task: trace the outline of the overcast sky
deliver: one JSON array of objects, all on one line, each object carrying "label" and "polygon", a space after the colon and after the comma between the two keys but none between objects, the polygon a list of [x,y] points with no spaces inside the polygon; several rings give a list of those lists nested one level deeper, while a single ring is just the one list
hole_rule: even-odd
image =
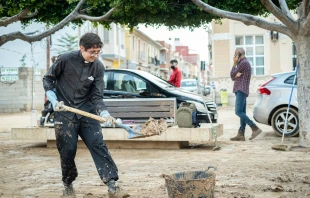
[{"label": "overcast sky", "polygon": [[189,52],[192,53],[197,53],[200,55],[200,59],[203,60],[207,61],[208,59],[208,35],[207,30],[206,30],[202,28],[196,28],[193,32],[188,30],[189,29],[178,29],[171,31],[168,30],[167,27],[161,27],[157,29],[155,28],[150,27],[146,27],[140,24],[139,29],[141,31],[150,37],[154,40],[161,40],[168,41],[169,38],[172,38],[172,41],[174,41],[174,38],[180,38],[180,42],[185,46],[188,46],[191,51]]}]

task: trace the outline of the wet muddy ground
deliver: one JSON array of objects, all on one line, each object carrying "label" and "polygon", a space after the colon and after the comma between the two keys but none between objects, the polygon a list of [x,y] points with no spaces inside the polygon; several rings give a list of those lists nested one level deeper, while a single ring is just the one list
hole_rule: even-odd
[{"label": "wet muddy ground", "polygon": [[[192,142],[190,148],[178,150],[132,149],[111,149],[110,151],[119,169],[120,186],[135,198],[168,198],[165,186],[165,181],[161,174],[172,174],[176,172],[205,170],[209,166],[217,166],[216,176],[215,197],[224,198],[234,197],[239,198],[261,198],[265,197],[276,198],[297,198],[310,197],[310,152],[292,151],[286,152],[271,150],[272,145],[281,143],[281,138],[276,136],[272,131],[271,127],[258,124],[264,132],[254,140],[248,141],[251,133],[248,127],[246,131],[246,142],[230,142],[229,138],[235,135],[239,122],[234,113],[233,107],[219,107],[219,122],[224,124],[224,135],[219,138],[221,149],[213,152],[214,142]],[[46,148],[46,142],[24,141],[11,141],[10,136],[10,129],[16,127],[25,127],[30,125],[30,113],[20,113],[18,114],[0,114],[0,197],[25,197],[29,198],[36,197],[60,197],[62,193],[62,187],[59,155],[55,148]],[[74,183],[77,197],[95,198],[107,197],[107,187],[102,184],[88,150],[79,148],[77,154],[76,160],[79,176]],[[298,138],[285,139],[286,144],[298,145]],[[250,106],[247,113],[252,116]]]}]

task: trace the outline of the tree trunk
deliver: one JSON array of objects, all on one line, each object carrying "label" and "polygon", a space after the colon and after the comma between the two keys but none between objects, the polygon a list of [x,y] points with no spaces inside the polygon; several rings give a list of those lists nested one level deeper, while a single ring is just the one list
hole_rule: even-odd
[{"label": "tree trunk", "polygon": [[310,38],[305,36],[299,36],[295,41],[297,51],[298,63],[298,110],[300,127],[299,136],[300,136],[299,141],[300,146],[305,147],[310,147],[310,49]]}]

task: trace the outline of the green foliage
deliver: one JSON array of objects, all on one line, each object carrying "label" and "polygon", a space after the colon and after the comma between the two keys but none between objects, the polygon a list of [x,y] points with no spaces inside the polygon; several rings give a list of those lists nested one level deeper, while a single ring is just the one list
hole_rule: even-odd
[{"label": "green foliage", "polygon": [[72,36],[67,33],[64,35],[66,36],[62,35],[61,38],[57,39],[58,43],[61,43],[55,45],[59,47],[57,48],[56,49],[56,50],[58,54],[62,54],[62,53],[78,49],[78,37],[76,36]]},{"label": "green foliage", "polygon": [[[87,0],[81,9],[81,13],[93,16],[99,16],[103,15],[114,6],[118,6],[118,10],[111,16],[110,20],[121,25],[127,25],[131,28],[136,26],[140,23],[144,23],[148,26],[152,26],[156,27],[164,25],[169,27],[171,29],[187,27],[192,28],[204,26],[213,19],[219,20],[220,18],[204,11],[194,4],[189,0],[105,0]],[[68,0],[64,1],[46,0],[42,1],[30,0],[6,0],[5,6],[0,6],[0,17],[6,17],[14,15],[18,13],[23,9],[28,8],[33,12],[37,10],[38,14],[35,18],[23,20],[22,23],[26,25],[30,22],[44,22],[50,24],[56,24],[66,17],[75,7],[79,0]],[[224,10],[239,13],[246,13],[254,15],[265,15],[269,13],[267,11],[263,6],[259,0],[203,0],[212,6]],[[291,10],[297,9],[298,4],[303,0],[287,0],[288,5]],[[110,22],[100,22],[103,26],[108,27]],[[82,23],[81,19],[73,22],[73,23],[78,24]],[[278,4],[278,0],[272,0],[277,4]]]}]

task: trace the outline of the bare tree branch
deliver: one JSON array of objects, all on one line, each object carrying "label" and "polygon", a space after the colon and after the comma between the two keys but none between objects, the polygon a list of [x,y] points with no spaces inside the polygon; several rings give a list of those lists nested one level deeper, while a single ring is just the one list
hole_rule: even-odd
[{"label": "bare tree branch", "polygon": [[26,41],[30,43],[36,41],[38,41],[52,34],[61,29],[70,22],[79,19],[91,20],[96,21],[101,21],[105,20],[107,21],[113,12],[117,8],[113,8],[106,13],[105,15],[98,17],[93,17],[79,14],[79,10],[83,4],[86,0],[81,0],[72,12],[64,19],[52,28],[45,31],[37,35],[30,36],[22,33],[20,32],[14,32],[0,36],[0,46],[1,46],[6,43],[6,42],[11,41],[18,39]]},{"label": "bare tree branch", "polygon": [[85,2],[87,0],[80,0],[80,2],[78,4],[72,12],[77,13],[78,13],[81,7]]},{"label": "bare tree branch", "polygon": [[294,17],[292,16],[290,11],[287,5],[286,0],[279,0],[280,7],[284,14],[288,16],[290,19],[294,20]]},{"label": "bare tree branch", "polygon": [[[267,9],[269,11],[276,17],[284,24],[294,33],[297,33],[298,29],[298,26],[294,19],[295,18],[291,18],[287,15],[286,15],[285,11],[283,11],[273,4],[271,0],[261,0],[261,2]],[[286,4],[285,1],[284,3]],[[286,6],[287,8],[287,5]]]},{"label": "bare tree branch", "polygon": [[38,13],[37,9],[34,13],[29,14],[23,18],[27,19],[25,18],[31,18],[38,14]]},{"label": "bare tree branch", "polygon": [[29,10],[27,8],[23,10],[19,13],[18,14],[11,17],[4,17],[0,19],[0,26],[4,26],[5,27],[10,24],[20,20],[24,18],[28,14]]},{"label": "bare tree branch", "polygon": [[254,25],[261,28],[268,30],[272,30],[275,31],[280,32],[287,35],[293,39],[294,35],[291,30],[286,27],[285,25],[278,23],[274,23],[264,20],[261,18],[251,15],[247,14],[237,13],[221,10],[211,6],[205,3],[200,0],[192,0],[192,2],[202,9],[207,12],[221,17],[239,21],[244,23],[246,25]]},{"label": "bare tree branch", "polygon": [[96,22],[103,21],[107,21],[112,14],[115,10],[117,8],[112,8],[112,9],[108,11],[105,15],[98,17],[94,17],[86,15],[83,15],[81,14],[77,16],[78,18],[91,21]]}]

